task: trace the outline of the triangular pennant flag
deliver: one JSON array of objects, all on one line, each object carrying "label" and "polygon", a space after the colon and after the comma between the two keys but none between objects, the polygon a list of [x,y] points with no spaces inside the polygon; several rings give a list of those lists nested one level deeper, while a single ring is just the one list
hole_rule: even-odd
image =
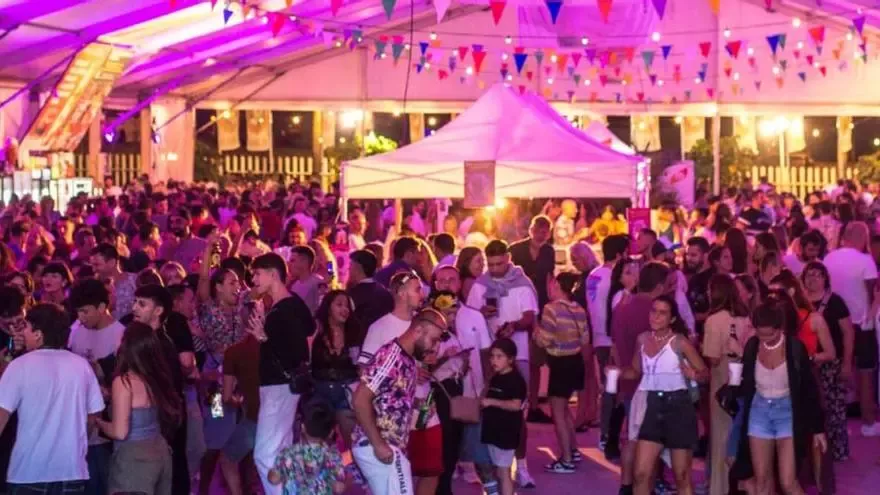
[{"label": "triangular pennant flag", "polygon": [[562,5],[562,0],[546,0],[545,3],[547,7],[551,17],[553,24],[555,24],[558,18]]},{"label": "triangular pennant flag", "polygon": [[599,53],[599,59],[601,68],[605,69],[604,68],[611,63],[611,53],[607,51],[606,51]]},{"label": "triangular pennant flag", "polygon": [[835,60],[840,60],[841,54],[841,50],[839,49],[835,49],[831,51]]},{"label": "triangular pennant flag", "polygon": [[779,61],[779,64],[782,69],[783,70],[787,70],[787,60],[783,60],[785,59]]},{"label": "triangular pennant flag", "polygon": [[243,18],[247,18],[253,8],[254,7],[245,1],[243,1],[242,4],[242,12]]},{"label": "triangular pennant flag", "polygon": [[343,3],[343,0],[331,0],[330,4],[331,6],[331,12],[334,17],[336,16]]},{"label": "triangular pennant flag", "polygon": [[233,11],[226,7],[223,11],[224,24],[227,24],[233,14]]},{"label": "triangular pennant flag", "polygon": [[650,70],[654,61],[655,53],[653,50],[646,50],[648,51],[643,51],[641,55],[647,69]]},{"label": "triangular pennant flag", "polygon": [[552,72],[552,68],[549,66],[544,67],[545,76],[550,76]]},{"label": "triangular pennant flag", "polygon": [[567,91],[568,98],[570,102],[574,100],[575,92],[576,91],[570,90]]},{"label": "triangular pennant flag", "polygon": [[596,102],[598,99],[598,93],[596,92],[591,92],[590,95],[590,101],[592,102]]},{"label": "triangular pennant flag", "polygon": [[780,35],[779,33],[779,47],[784,50],[785,48],[787,36],[785,33],[781,33]]},{"label": "triangular pennant flag", "polygon": [[448,78],[449,73],[445,70],[441,69],[438,72],[438,79],[441,80]]},{"label": "triangular pennant flag", "polygon": [[854,19],[853,20],[853,25],[860,36],[862,36],[864,27],[866,21],[866,17],[865,16],[861,16]]},{"label": "triangular pennant flag", "polygon": [[753,68],[756,68],[756,58],[754,57],[749,57],[748,61],[749,65]]},{"label": "triangular pennant flag", "polygon": [[495,25],[497,26],[500,21],[506,5],[506,0],[491,0],[489,4],[493,19]]},{"label": "triangular pennant flag", "polygon": [[542,64],[544,57],[544,52],[540,50],[536,50],[538,51],[535,51],[534,56],[536,60],[539,65]]},{"label": "triangular pennant flag", "polygon": [[621,69],[620,67],[616,67],[614,68],[615,76],[618,77],[619,77],[621,73]]},{"label": "triangular pennant flag", "polygon": [[757,91],[760,91],[761,87],[761,81],[755,81],[754,84]]},{"label": "triangular pennant flag", "polygon": [[633,61],[635,53],[635,47],[626,47],[624,50],[624,54],[626,61],[630,63]]},{"label": "triangular pennant flag", "polygon": [[644,92],[637,92],[637,98],[639,102],[642,102],[644,100],[645,94]]},{"label": "triangular pennant flag", "polygon": [[574,80],[575,85],[579,85],[581,80],[581,78],[580,74],[574,73],[572,76],[573,82]]},{"label": "triangular pennant flag", "polygon": [[573,52],[572,54],[571,52],[571,59],[573,63],[573,67],[576,69],[577,68],[582,57],[581,53],[577,52]]},{"label": "triangular pennant flag", "polygon": [[519,85],[518,88],[521,95],[523,95],[524,94],[526,89],[525,85]]},{"label": "triangular pennant flag", "polygon": [[690,100],[691,98],[691,92],[690,90],[686,90],[685,89],[684,94],[686,100]]},{"label": "triangular pennant flag", "polygon": [[622,101],[622,95],[620,92],[616,92],[615,94],[615,98],[617,103],[621,103]]},{"label": "triangular pennant flag", "polygon": [[819,70],[823,77],[825,77],[827,73],[827,70],[825,66],[821,66],[820,65]]},{"label": "triangular pennant flag", "polygon": [[430,45],[426,42],[423,41],[419,43],[420,53],[423,57],[425,55],[429,46]]},{"label": "triangular pennant flag", "polygon": [[382,4],[386,14],[387,18],[390,20],[392,17],[396,3],[396,0],[382,0]]},{"label": "triangular pennant flag", "polygon": [[804,72],[799,72],[798,75],[800,79],[804,82],[806,81],[806,73]]},{"label": "triangular pennant flag", "polygon": [[708,72],[709,64],[707,63],[701,63],[701,71],[702,73],[706,73]]},{"label": "triangular pennant flag", "polygon": [[662,20],[664,16],[667,0],[652,0],[652,3],[657,13],[659,18]]},{"label": "triangular pennant flag", "polygon": [[423,65],[421,64],[415,64],[416,70],[418,75],[419,74],[421,73],[423,69]]},{"label": "triangular pennant flag", "polygon": [[814,26],[808,30],[808,32],[813,41],[816,45],[820,45],[824,42],[825,30],[825,26]]},{"label": "triangular pennant flag", "polygon": [[773,54],[775,56],[779,47],[781,38],[784,35],[778,34],[767,36],[766,38]]},{"label": "triangular pennant flag", "polygon": [[796,60],[799,59],[801,53],[800,50],[794,50],[793,53],[793,55]]},{"label": "triangular pennant flag", "polygon": [[558,54],[557,57],[557,68],[558,72],[562,72],[564,71],[568,61],[568,54]]},{"label": "triangular pennant flag", "polygon": [[703,57],[708,58],[708,57],[710,53],[712,43],[710,42],[700,42],[699,47],[700,51]]},{"label": "triangular pennant flag", "polygon": [[466,80],[467,79],[466,76],[460,76],[459,78],[460,84],[464,84],[464,83]]},{"label": "triangular pennant flag", "polygon": [[661,47],[662,55],[664,60],[667,60],[671,52],[672,46],[673,45],[664,45]]},{"label": "triangular pennant flag", "polygon": [[502,79],[506,79],[507,75],[509,74],[508,65],[507,63],[502,63],[504,64],[501,64],[500,72],[502,77]]},{"label": "triangular pennant flag", "polygon": [[821,55],[822,53],[823,47],[822,45],[818,45],[817,47],[816,45],[816,51],[818,55]]},{"label": "triangular pennant flag", "polygon": [[728,55],[737,60],[740,49],[743,41],[739,40],[728,42],[725,46]]},{"label": "triangular pennant flag", "polygon": [[374,40],[374,45],[376,53],[375,58],[381,58],[385,51],[387,44],[387,40],[380,39]]},{"label": "triangular pennant flag", "polygon": [[450,6],[452,0],[434,0],[433,2],[435,9],[437,21],[438,23],[442,22],[444,17]]},{"label": "triangular pennant flag", "polygon": [[719,14],[720,10],[720,0],[709,0],[709,4],[712,11],[716,16]]},{"label": "triangular pennant flag", "polygon": [[811,55],[806,55],[806,57],[805,58],[807,63],[812,66],[814,61],[814,57]]},{"label": "triangular pennant flag", "polygon": [[515,65],[517,69],[517,73],[521,75],[523,68],[528,56],[526,53],[516,53],[512,56],[514,57]]},{"label": "triangular pennant flag", "polygon": [[392,44],[392,57],[394,62],[396,63],[402,54],[404,49],[404,45],[402,41],[402,37],[396,35]]},{"label": "triangular pennant flag", "polygon": [[784,78],[780,76],[776,78],[777,87],[781,89],[784,85]]},{"label": "triangular pennant flag", "polygon": [[714,97],[714,89],[712,88],[707,88],[706,91],[707,97],[711,99],[712,98]]},{"label": "triangular pennant flag", "polygon": [[457,66],[457,61],[456,57],[453,55],[449,57],[448,65],[450,72],[454,72]]},{"label": "triangular pennant flag", "polygon": [[533,71],[528,71],[527,70],[526,75],[528,81],[532,81],[534,76],[534,75]]},{"label": "triangular pennant flag", "polygon": [[701,83],[702,82],[706,80],[706,74],[708,74],[704,71],[700,71],[699,73],[698,71],[698,77]]},{"label": "triangular pennant flag", "polygon": [[604,22],[608,23],[613,0],[597,0],[597,5]]},{"label": "triangular pennant flag", "polygon": [[596,57],[597,53],[596,49],[590,48],[586,49],[585,50],[585,55],[587,58],[590,64],[592,65]]},{"label": "triangular pennant flag", "polygon": [[608,77],[605,75],[603,74],[599,76],[599,79],[600,83],[603,87],[607,84],[608,80]]},{"label": "triangular pennant flag", "polygon": [[[218,2],[218,0],[211,0],[211,7],[212,11],[214,10]],[[293,1],[292,0],[288,0],[289,3]],[[290,5],[288,5],[288,8],[290,8]]]},{"label": "triangular pennant flag", "polygon": [[271,13],[270,24],[271,29],[273,36],[277,36],[284,26],[285,22],[287,18],[283,15],[279,13]]},{"label": "triangular pennant flag", "polygon": [[458,54],[461,61],[464,61],[468,53],[469,49],[469,48],[465,46],[461,46],[456,50],[458,50]]},{"label": "triangular pennant flag", "polygon": [[656,85],[657,80],[657,76],[654,74],[650,74],[649,77],[652,86]]},{"label": "triangular pennant flag", "polygon": [[725,72],[726,77],[730,78],[730,77],[732,73],[732,69],[728,67],[724,69],[724,74]]},{"label": "triangular pennant flag", "polygon": [[[293,0],[285,0],[285,4],[287,9],[289,9],[291,8],[293,4]],[[216,0],[212,0],[215,2],[216,4]]]},{"label": "triangular pennant flag", "polygon": [[772,12],[773,10],[772,4],[772,0],[765,0],[765,8],[768,12]]},{"label": "triangular pennant flag", "polygon": [[486,51],[472,51],[472,55],[474,63],[474,69],[477,74],[481,71],[481,67],[486,56]]}]

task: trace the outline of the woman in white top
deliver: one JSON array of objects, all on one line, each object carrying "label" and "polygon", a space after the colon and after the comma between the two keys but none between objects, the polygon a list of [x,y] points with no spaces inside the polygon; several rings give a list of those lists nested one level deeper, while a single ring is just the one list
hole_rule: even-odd
[{"label": "woman in white top", "polygon": [[[615,264],[611,276],[611,287],[609,291],[609,315],[620,304],[626,302],[635,293],[639,278],[640,264],[638,260],[627,258],[623,258]],[[610,326],[610,318],[608,321]]]},{"label": "woman in white top", "polygon": [[692,495],[691,472],[692,455],[698,439],[697,414],[689,389],[693,380],[704,381],[707,377],[707,369],[697,350],[686,337],[687,330],[679,315],[676,302],[671,297],[664,295],[654,299],[650,314],[651,333],[639,334],[631,367],[623,370],[620,378],[631,380],[642,378],[637,389],[646,395],[646,406],[643,418],[637,418],[638,414],[632,413],[629,421],[641,421],[638,433],[634,465],[634,494],[647,495],[652,492],[654,474],[657,461],[664,448],[670,449],[673,469],[679,495]]}]

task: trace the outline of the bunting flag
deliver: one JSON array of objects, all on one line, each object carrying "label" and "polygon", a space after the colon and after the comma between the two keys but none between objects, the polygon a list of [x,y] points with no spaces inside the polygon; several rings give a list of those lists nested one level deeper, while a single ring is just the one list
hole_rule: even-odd
[{"label": "bunting flag", "polygon": [[513,55],[518,75],[521,75],[523,69],[528,56],[526,53],[519,52]]},{"label": "bunting flag", "polygon": [[[211,0],[211,7],[212,11],[215,9],[218,2],[218,0]],[[288,5],[288,8],[290,8],[290,5]],[[292,2],[292,0],[288,0],[291,2]]]},{"label": "bunting flag", "polygon": [[691,91],[689,90],[685,90],[684,93],[685,99],[689,101],[691,98]]},{"label": "bunting flag", "polygon": [[775,35],[767,36],[766,38],[773,54],[773,56],[776,56],[778,48],[784,48],[784,34],[773,34]]},{"label": "bunting flag", "polygon": [[575,91],[571,90],[568,90],[567,93],[569,102],[573,102],[574,101]]},{"label": "bunting flag", "polygon": [[243,18],[247,18],[253,8],[254,7],[245,1],[241,1],[242,7],[242,12]]},{"label": "bunting flag", "polygon": [[644,92],[637,92],[637,98],[639,102],[642,102],[644,100],[645,94]]},{"label": "bunting flag", "polygon": [[425,56],[429,45],[427,42],[423,41],[419,43],[420,54],[421,56]]},{"label": "bunting flag", "polygon": [[576,86],[580,84],[581,78],[582,77],[578,74],[576,73],[572,75],[572,78]]},{"label": "bunting flag", "polygon": [[597,5],[601,15],[605,23],[608,23],[613,0],[597,0]]},{"label": "bunting flag", "polygon": [[423,68],[423,64],[419,63],[420,64],[415,64],[415,66],[417,74],[419,74],[422,72]]},{"label": "bunting flag", "polygon": [[780,76],[776,78],[777,87],[781,89],[784,85],[784,78]]},{"label": "bunting flag", "polygon": [[811,55],[807,55],[805,58],[806,62],[810,65],[812,66],[814,62],[814,57]]},{"label": "bunting flag", "polygon": [[652,86],[656,86],[657,81],[657,77],[655,74],[651,74],[649,75],[649,79],[650,81]]},{"label": "bunting flag", "polygon": [[799,72],[798,75],[802,82],[806,82],[806,73],[804,72]]},{"label": "bunting flag", "polygon": [[568,59],[568,54],[561,54],[557,55],[557,71],[561,73],[564,71],[567,65]]},{"label": "bunting flag", "polygon": [[769,12],[773,12],[772,0],[765,0],[765,9]]},{"label": "bunting flag", "polygon": [[573,65],[573,66],[576,70],[578,66],[582,56],[581,53],[577,52],[573,52],[572,54],[571,52],[571,58]]},{"label": "bunting flag", "polygon": [[591,65],[593,64],[597,54],[597,50],[590,48],[586,49],[585,50],[585,55]]},{"label": "bunting flag", "polygon": [[706,91],[707,97],[711,99],[714,98],[714,89],[712,88],[707,88]]},{"label": "bunting flag", "polygon": [[343,3],[343,0],[331,0],[330,4],[331,6],[331,12],[334,17],[337,16],[338,12],[341,7]]},{"label": "bunting flag", "polygon": [[472,53],[474,64],[474,69],[476,73],[479,73],[486,56],[486,52],[481,50],[479,51],[474,50]]},{"label": "bunting flag", "polygon": [[[278,35],[284,26],[286,20],[285,16],[279,13],[272,12],[270,19],[270,26],[273,36],[273,37]],[[336,0],[340,1],[341,4],[341,0]]]},{"label": "bunting flag", "polygon": [[792,52],[795,59],[798,60],[801,54],[800,50],[793,50],[793,52]]},{"label": "bunting flag", "polygon": [[534,75],[533,71],[527,71],[526,74],[527,80],[531,82],[533,79]]},{"label": "bunting flag", "polygon": [[728,67],[724,69],[724,72],[727,78],[730,78],[732,73],[732,69]]},{"label": "bunting flag", "polygon": [[635,55],[635,47],[626,47],[624,50],[625,59],[626,59],[628,63],[632,63],[633,60]]},{"label": "bunting flag", "polygon": [[403,37],[401,36],[394,36],[392,40],[392,57],[395,64],[397,63],[399,59],[403,52],[404,48]]},{"label": "bunting flag", "polygon": [[653,50],[642,51],[642,58],[645,64],[647,70],[650,70],[654,61],[655,53]]},{"label": "bunting flag", "polygon": [[608,77],[604,74],[601,74],[599,77],[600,84],[604,87],[605,87],[608,81]]},{"label": "bunting flag", "polygon": [[457,66],[457,60],[455,56],[451,54],[448,61],[448,65],[450,72],[454,72]]},{"label": "bunting flag", "polygon": [[712,42],[702,42],[699,44],[699,48],[701,53],[704,58],[708,58],[709,54],[710,54]]},{"label": "bunting flag", "polygon": [[737,59],[740,50],[743,42],[739,40],[728,42],[725,46],[727,52],[730,57]]},{"label": "bunting flag", "polygon": [[779,61],[779,65],[783,71],[787,70],[787,60],[784,59]]},{"label": "bunting flag", "polygon": [[761,87],[761,81],[756,81],[755,80],[754,85],[757,91],[760,91]]},{"label": "bunting flag", "polygon": [[543,61],[544,57],[544,52],[540,50],[536,50],[538,51],[535,51],[534,56],[536,60],[538,65],[541,65]]},{"label": "bunting flag", "polygon": [[382,4],[386,14],[387,18],[390,20],[392,17],[396,3],[396,0],[382,0]]},{"label": "bunting flag", "polygon": [[664,60],[667,60],[671,52],[672,46],[673,45],[664,45],[661,47],[662,55]]},{"label": "bunting flag", "polygon": [[438,24],[442,21],[451,4],[451,0],[435,0],[433,3],[435,8],[436,16]]},{"label": "bunting flag", "polygon": [[719,14],[720,10],[720,0],[709,0],[709,4],[712,11],[716,16]]},{"label": "bunting flag", "polygon": [[448,72],[442,69],[441,68],[438,72],[438,79],[441,80],[448,78],[449,74]]},{"label": "bunting flag", "polygon": [[469,49],[467,46],[461,46],[457,49],[459,57],[461,61],[464,61],[468,53]]},{"label": "bunting flag", "polygon": [[866,16],[860,16],[853,19],[853,25],[856,30],[860,36],[863,36],[863,31],[865,24],[866,20]]},{"label": "bunting flag", "polygon": [[227,24],[232,16],[234,12],[227,7],[223,11],[224,24]]},{"label": "bunting flag", "polygon": [[652,0],[652,3],[661,21],[664,17],[667,0]]},{"label": "bunting flag", "polygon": [[546,5],[550,14],[553,24],[556,24],[562,5],[562,0],[546,0]]},{"label": "bunting flag", "polygon": [[525,94],[526,88],[524,85],[519,85],[518,88],[521,95]]},{"label": "bunting flag", "polygon": [[374,41],[374,45],[376,53],[375,56],[376,59],[380,58],[384,55],[387,44],[387,36],[382,36]]},{"label": "bunting flag", "polygon": [[808,30],[808,32],[815,45],[820,45],[824,42],[825,34],[825,26],[814,26]]},{"label": "bunting flag", "polygon": [[495,25],[497,26],[501,19],[503,13],[506,6],[506,0],[491,0],[489,4],[493,19]]},{"label": "bunting flag", "polygon": [[754,57],[749,57],[748,62],[751,68],[756,68],[756,58]]},{"label": "bunting flag", "polygon": [[821,66],[820,65],[819,70],[823,77],[825,77],[827,72],[827,70],[825,66]]}]

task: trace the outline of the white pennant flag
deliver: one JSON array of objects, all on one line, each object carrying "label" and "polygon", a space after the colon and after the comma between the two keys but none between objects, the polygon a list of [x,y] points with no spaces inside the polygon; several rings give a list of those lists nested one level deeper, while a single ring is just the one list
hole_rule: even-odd
[{"label": "white pennant flag", "polygon": [[435,0],[434,4],[437,16],[437,23],[442,22],[443,19],[451,3],[451,0]]}]

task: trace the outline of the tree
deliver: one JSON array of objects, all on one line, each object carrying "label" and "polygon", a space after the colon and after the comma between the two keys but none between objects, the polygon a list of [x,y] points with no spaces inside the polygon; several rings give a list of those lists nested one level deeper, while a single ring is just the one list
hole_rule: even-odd
[{"label": "tree", "polygon": [[210,182],[221,183],[222,179],[222,175],[220,172],[220,156],[216,149],[200,140],[196,140],[194,155],[194,180],[198,182]]},{"label": "tree", "polygon": [[[721,137],[720,145],[721,159],[721,184],[726,185],[739,185],[750,173],[753,166],[758,164],[759,158],[757,154],[748,149],[740,148],[735,137]],[[713,178],[713,156],[712,143],[705,139],[699,139],[687,154],[688,159],[694,161],[697,181],[707,180],[711,182]]]}]

